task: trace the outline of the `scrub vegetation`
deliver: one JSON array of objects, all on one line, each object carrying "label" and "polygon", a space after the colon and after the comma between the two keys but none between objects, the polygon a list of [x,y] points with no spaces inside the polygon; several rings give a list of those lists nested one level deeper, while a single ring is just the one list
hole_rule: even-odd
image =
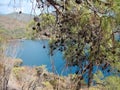
[{"label": "scrub vegetation", "polygon": [[[71,74],[67,76],[59,76],[52,72],[48,72],[44,65],[35,67],[21,66],[22,62],[20,59],[14,60],[14,58],[7,57],[5,56],[7,41],[8,43],[9,38],[6,34],[5,30],[3,29],[0,30],[0,90],[14,90],[12,89],[19,90],[119,90],[120,88],[120,44],[120,40],[116,39],[116,35],[120,35],[120,1],[118,0],[61,0],[36,0],[36,6],[31,8],[35,9],[37,8],[41,10],[40,15],[34,16],[33,20],[27,24],[24,36],[21,35],[19,36],[31,39],[49,39],[50,54],[51,58],[55,54],[55,50],[62,52],[66,61],[66,67],[73,66],[79,67],[75,74]],[[19,30],[13,35],[19,35]],[[53,9],[53,11],[49,11],[49,7]],[[21,10],[18,14],[22,14]],[[32,0],[29,1],[33,4]],[[45,46],[42,47],[45,48]],[[17,55],[13,53],[15,55]]]}]

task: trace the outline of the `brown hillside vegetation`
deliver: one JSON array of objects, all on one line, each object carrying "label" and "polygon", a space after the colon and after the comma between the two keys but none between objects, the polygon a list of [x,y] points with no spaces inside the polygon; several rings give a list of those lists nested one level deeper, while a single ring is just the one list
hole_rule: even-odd
[{"label": "brown hillside vegetation", "polygon": [[16,19],[11,18],[6,16],[0,16],[0,27],[8,30],[12,30],[20,28],[25,28],[25,27],[27,23],[23,22],[24,21],[19,21]]},{"label": "brown hillside vegetation", "polygon": [[30,14],[23,13],[19,14],[18,12],[14,12],[6,15],[4,15],[10,18],[17,19],[15,20],[26,22],[26,23],[30,22],[33,17],[34,19],[34,15]]},{"label": "brown hillside vegetation", "polygon": [[26,30],[27,26],[29,22],[32,18],[29,14],[24,14],[18,15],[20,14],[11,13],[13,14],[1,15],[0,16],[0,32],[1,38],[5,38],[4,37],[8,39],[19,39],[27,37],[27,33],[28,33]]}]

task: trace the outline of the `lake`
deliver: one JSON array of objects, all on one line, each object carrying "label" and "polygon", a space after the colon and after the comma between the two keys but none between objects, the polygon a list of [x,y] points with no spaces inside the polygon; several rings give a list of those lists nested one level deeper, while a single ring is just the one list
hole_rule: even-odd
[{"label": "lake", "polygon": [[[19,58],[23,60],[23,65],[34,66],[46,65],[46,68],[49,70],[47,71],[54,72],[57,74],[62,75],[66,75],[70,73],[75,73],[75,72],[77,68],[78,67],[71,67],[67,68],[65,65],[65,61],[63,57],[63,54],[61,52],[57,51],[56,50],[53,56],[50,56],[49,53],[49,41],[47,40],[22,40],[24,41],[20,41],[19,49],[16,58]],[[42,47],[45,46],[45,48]],[[12,44],[11,46],[13,46]]]},{"label": "lake", "polygon": [[[16,41],[14,41],[8,46],[11,48],[9,48],[7,53],[9,53],[9,56],[16,58],[19,58],[23,60],[23,65],[31,66],[32,67],[37,66],[46,65],[46,67],[49,72],[53,72],[59,75],[67,76],[68,74],[72,74],[76,72],[78,69],[78,67],[69,67],[69,68],[65,66],[66,62],[65,64],[65,58],[64,60],[62,52],[58,51],[55,51],[54,55],[52,56],[49,55],[49,41],[47,40],[20,40],[19,42],[18,40],[16,44]],[[93,73],[95,73],[98,69],[101,70],[106,78],[106,76],[109,76],[113,74],[111,72],[107,72],[107,70],[111,67],[109,67],[105,70],[103,72],[102,69],[100,67],[94,66],[93,69]],[[88,81],[88,74],[87,72],[83,75],[85,80],[87,83]],[[18,49],[16,50],[14,52],[14,49]],[[16,55],[16,51],[18,52]],[[44,47],[45,45],[45,49]]]},{"label": "lake", "polygon": [[[11,42],[9,46],[11,47],[9,51],[8,49],[9,56],[22,59],[23,61],[23,65],[31,66],[32,67],[37,66],[46,65],[47,70],[51,72],[53,72],[60,75],[67,75],[73,73],[75,73],[78,68],[76,67],[69,67],[69,68],[65,66],[65,59],[63,58],[63,54],[59,51],[55,51],[54,55],[52,56],[49,55],[49,41],[47,40],[20,40],[20,41],[17,46],[16,41],[13,41],[12,44]],[[105,71],[104,74],[105,76],[109,76],[110,74]],[[119,41],[120,40],[120,36],[118,35],[119,36],[115,35],[117,36],[116,39],[117,40]],[[96,70],[96,66],[94,66],[94,69],[93,71],[95,74]],[[17,55],[16,52],[14,52],[14,47],[15,48],[18,50],[15,50],[16,51],[18,51]],[[12,51],[13,53],[10,52]]]}]

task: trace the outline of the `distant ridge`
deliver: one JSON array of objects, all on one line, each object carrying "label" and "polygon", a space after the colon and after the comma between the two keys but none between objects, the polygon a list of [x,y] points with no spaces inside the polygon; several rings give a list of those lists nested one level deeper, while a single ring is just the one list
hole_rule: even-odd
[{"label": "distant ridge", "polygon": [[9,16],[0,16],[0,28],[8,30],[13,30],[21,28],[25,28],[27,24],[26,22],[20,21],[16,19],[8,17]]},{"label": "distant ridge", "polygon": [[21,28],[25,28],[28,23],[32,20],[34,16],[32,15],[23,13],[19,14],[18,12],[13,12],[15,13],[5,14],[0,14],[0,28],[1,28],[9,30],[17,29]]},{"label": "distant ridge", "polygon": [[6,14],[0,14],[0,35],[3,39],[4,37],[8,39],[14,39],[12,38],[19,39],[27,37],[26,36],[26,32],[27,34],[26,30],[27,24],[28,26],[29,21],[31,21],[33,17],[33,15],[26,14],[22,13],[21,14],[16,13],[12,13],[8,14],[4,15]]},{"label": "distant ridge", "polygon": [[23,13],[19,14],[18,12],[14,12],[9,14],[7,14],[3,16],[7,16],[7,17],[19,20],[19,21],[28,22],[32,20],[34,16],[30,14]]}]

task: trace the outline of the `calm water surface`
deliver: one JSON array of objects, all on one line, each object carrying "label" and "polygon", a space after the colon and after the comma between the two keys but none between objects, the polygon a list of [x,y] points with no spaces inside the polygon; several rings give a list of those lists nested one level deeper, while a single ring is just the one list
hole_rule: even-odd
[{"label": "calm water surface", "polygon": [[[19,42],[20,46],[17,51],[19,51],[16,56],[16,58],[21,58],[23,61],[23,65],[31,66],[35,66],[46,65],[47,70],[51,72],[55,72],[56,74],[63,75],[67,75],[73,73],[75,73],[78,68],[76,67],[72,67],[66,68],[65,63],[65,59],[63,58],[63,54],[61,52],[57,51],[54,52],[54,56],[51,57],[49,54],[49,43],[48,45],[49,41],[47,40],[24,40]],[[15,47],[13,41],[10,46],[12,48],[10,48],[11,50],[8,50],[7,54],[8,52],[11,55],[8,55],[12,57],[14,56],[14,54],[11,54],[9,52],[9,51],[14,51],[12,50],[17,47],[16,45]],[[103,73],[106,76],[104,77],[111,75],[111,73],[108,73],[107,70],[108,68],[104,71],[101,70],[101,68],[99,68]],[[116,35],[115,39],[118,41],[120,41],[120,35]],[[84,76],[86,83],[88,78],[86,77],[88,76],[87,74],[89,73],[85,73]],[[93,71],[94,74],[98,68],[99,67],[94,66]],[[45,48],[42,47],[45,46]],[[54,70],[53,68],[54,66]]]},{"label": "calm water surface", "polygon": [[[48,42],[49,44],[48,40],[24,40],[20,42],[20,46],[21,48],[19,49],[19,53],[17,54],[17,58],[21,58],[23,61],[23,65],[35,66],[46,65],[46,66],[48,70],[49,71],[53,71],[57,74],[67,75],[69,73],[74,73],[76,71],[76,67],[72,67],[68,68],[70,69],[66,68],[65,63],[65,59],[64,61],[63,54],[61,52],[57,51],[55,51],[54,56],[51,57],[49,54],[49,47]],[[45,48],[42,47],[45,46]],[[53,68],[54,65],[54,70]]]}]

